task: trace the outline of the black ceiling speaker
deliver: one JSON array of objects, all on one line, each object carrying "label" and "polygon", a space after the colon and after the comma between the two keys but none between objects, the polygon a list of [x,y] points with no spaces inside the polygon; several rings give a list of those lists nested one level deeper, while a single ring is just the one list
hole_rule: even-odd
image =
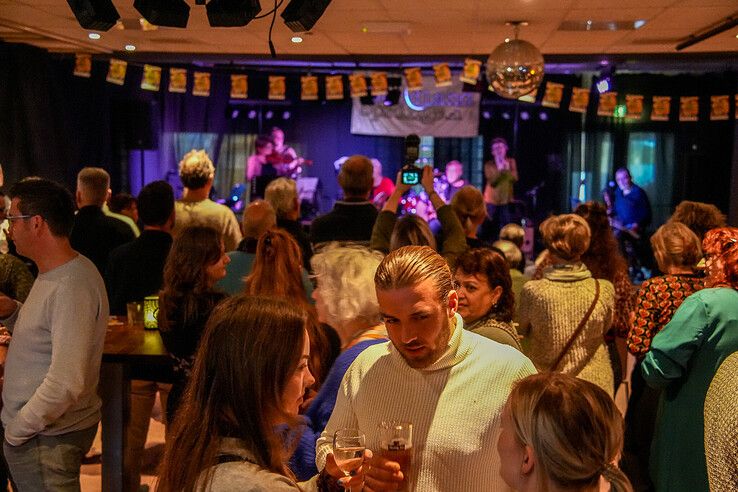
[{"label": "black ceiling speaker", "polygon": [[285,8],[281,14],[286,25],[294,32],[302,32],[309,31],[323,14],[332,0],[292,0]]},{"label": "black ceiling speaker", "polygon": [[184,0],[134,0],[134,6],[139,13],[150,23],[159,26],[186,28],[187,25],[190,8]]},{"label": "black ceiling speaker", "polygon": [[86,29],[101,31],[107,31],[115,25],[120,17],[111,0],[66,0],[81,26]]},{"label": "black ceiling speaker", "polygon": [[207,4],[206,8],[210,26],[215,27],[237,27],[247,25],[261,10],[260,4],[259,0],[210,0]]}]

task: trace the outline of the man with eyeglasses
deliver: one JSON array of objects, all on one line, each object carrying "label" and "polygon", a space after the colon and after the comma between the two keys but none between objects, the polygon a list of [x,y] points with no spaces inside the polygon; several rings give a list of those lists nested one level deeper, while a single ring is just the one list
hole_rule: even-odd
[{"label": "man with eyeglasses", "polygon": [[59,184],[40,178],[27,178],[13,185],[10,191],[9,233],[20,253],[35,261],[39,269],[39,275],[24,304],[0,294],[0,320],[12,333],[13,339],[8,351],[3,392],[2,422],[4,429],[4,453],[16,490],[80,490],[80,462],[93,441],[99,420],[101,403],[96,392],[108,315],[108,301],[103,281],[94,264],[71,247],[69,239],[74,221],[74,202],[70,193]]}]

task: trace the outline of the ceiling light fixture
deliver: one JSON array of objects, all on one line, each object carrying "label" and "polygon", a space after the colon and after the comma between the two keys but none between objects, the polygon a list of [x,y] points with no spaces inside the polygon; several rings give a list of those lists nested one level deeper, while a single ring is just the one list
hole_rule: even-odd
[{"label": "ceiling light fixture", "polygon": [[210,0],[206,6],[207,15],[211,27],[241,27],[246,25],[258,15],[261,9],[259,0]]},{"label": "ceiling light fixture", "polygon": [[675,49],[679,51],[692,46],[700,42],[717,35],[738,25],[738,14],[734,14],[724,19],[712,27],[706,29],[689,35],[686,40],[676,45]]},{"label": "ceiling light fixture", "polygon": [[131,52],[136,50],[136,46],[131,44],[127,44],[125,47],[125,50]]},{"label": "ceiling light fixture", "polygon": [[187,25],[190,8],[184,0],[134,0],[134,8],[150,23],[158,26],[175,27],[185,28]]},{"label": "ceiling light fixture", "polygon": [[81,27],[92,30],[101,31],[107,31],[113,27],[120,17],[111,0],[66,0]]},{"label": "ceiling light fixture", "polygon": [[514,32],[514,38],[508,42],[503,42],[494,49],[487,60],[486,71],[490,90],[507,99],[516,99],[531,92],[537,88],[543,78],[544,72],[544,62],[542,54],[534,45],[526,41],[518,39],[520,26],[525,26],[529,23],[522,21],[510,21],[505,24],[513,26]]},{"label": "ceiling light fixture", "polygon": [[323,14],[332,0],[291,0],[289,4],[286,6],[281,15],[286,25],[294,32],[300,32],[309,31],[315,24]]},{"label": "ceiling light fixture", "polygon": [[98,33],[92,32],[88,34],[89,39],[94,40],[99,40],[101,37],[102,36]]},{"label": "ceiling light fixture", "polygon": [[300,36],[296,35],[291,38],[291,41],[294,43],[301,43],[303,42],[303,38]]}]

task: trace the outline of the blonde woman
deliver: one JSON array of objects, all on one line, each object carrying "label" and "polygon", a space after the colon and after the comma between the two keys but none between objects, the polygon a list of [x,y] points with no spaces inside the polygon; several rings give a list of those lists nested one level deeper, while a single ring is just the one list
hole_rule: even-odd
[{"label": "blonde woman", "polygon": [[519,492],[536,491],[557,491],[595,492],[601,490],[602,480],[609,482],[611,492],[632,492],[631,484],[616,464],[623,445],[623,420],[611,397],[596,385],[570,376],[554,373],[544,373],[530,376],[516,383],[503,410],[501,428],[497,449],[501,459],[501,476],[508,485]]},{"label": "blonde woman", "polygon": [[451,206],[462,225],[469,248],[479,248],[487,245],[482,240],[477,237],[477,233],[478,229],[487,216],[486,209],[483,197],[481,193],[477,188],[468,185],[463,187],[456,192],[451,200]]},{"label": "blonde woman", "polygon": [[593,278],[591,271],[581,262],[581,256],[588,249],[590,242],[590,228],[584,218],[574,213],[550,217],[540,225],[540,231],[552,259],[552,265],[544,270],[542,279],[529,281],[523,287],[520,303],[520,334],[529,338],[527,354],[539,370],[561,372],[587,380],[598,385],[612,396],[614,388],[614,377],[603,335],[610,327],[613,315],[614,295],[613,285],[607,280]]}]

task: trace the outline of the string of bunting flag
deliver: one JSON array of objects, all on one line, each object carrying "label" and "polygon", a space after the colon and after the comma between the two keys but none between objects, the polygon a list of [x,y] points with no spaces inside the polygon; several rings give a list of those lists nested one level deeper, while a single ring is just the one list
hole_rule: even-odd
[{"label": "string of bunting flag", "polygon": [[[596,114],[603,117],[622,117],[628,120],[639,120],[643,118],[645,95],[625,94],[625,106],[618,106],[618,92],[612,91],[600,94]],[[591,89],[582,87],[567,87],[561,83],[546,81],[543,96],[540,103],[544,107],[560,109],[566,90],[572,90],[568,110],[573,112],[586,113],[590,102]],[[375,71],[370,73],[358,72],[348,75],[350,97],[385,96],[388,92],[388,72]],[[678,122],[699,121],[699,96],[679,96]],[[650,121],[670,121],[672,96],[653,95],[651,99]],[[161,87],[162,67],[144,63],[140,86],[142,90],[159,91]],[[730,95],[711,95],[709,120],[716,121],[729,119]],[[211,88],[211,72],[192,69],[193,81],[190,93],[195,96],[209,97]],[[300,98],[304,101],[314,101],[319,99],[319,76],[309,74],[300,76]],[[325,95],[326,100],[344,100],[344,76],[338,75],[324,75]],[[230,74],[230,99],[249,99],[248,74]],[[174,93],[187,93],[188,69],[170,67],[168,91]],[[287,77],[282,75],[268,75],[268,99],[277,101],[286,99]],[[482,64],[480,60],[470,58],[465,60],[459,79],[466,84],[476,85],[480,78]],[[128,62],[111,57],[106,82],[122,86],[125,82]],[[403,69],[407,90],[411,92],[423,90],[424,85],[421,67],[410,67]],[[451,86],[453,76],[448,63],[433,64],[435,87]],[[73,75],[87,78],[91,77],[92,59],[90,54],[76,54]],[[537,98],[537,90],[519,99],[533,104]],[[734,94],[735,112],[734,118],[738,119],[738,94]]]}]

